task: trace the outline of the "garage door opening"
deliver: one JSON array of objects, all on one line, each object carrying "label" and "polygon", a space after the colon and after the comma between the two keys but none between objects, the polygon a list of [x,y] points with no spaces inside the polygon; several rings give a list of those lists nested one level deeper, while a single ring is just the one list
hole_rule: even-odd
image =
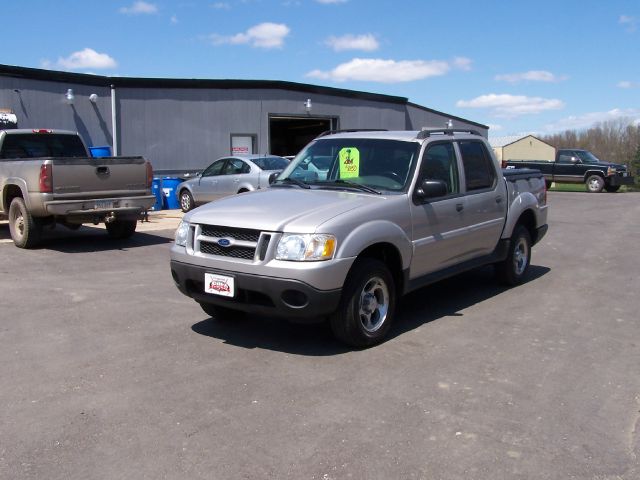
[{"label": "garage door opening", "polygon": [[295,155],[308,143],[323,132],[337,128],[337,118],[298,117],[272,116],[269,118],[270,150],[271,154],[283,156],[291,156]]}]

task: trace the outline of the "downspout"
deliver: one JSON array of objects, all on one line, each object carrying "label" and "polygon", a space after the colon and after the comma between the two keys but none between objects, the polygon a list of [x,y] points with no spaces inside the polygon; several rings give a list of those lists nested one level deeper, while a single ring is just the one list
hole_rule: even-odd
[{"label": "downspout", "polygon": [[111,103],[112,137],[113,141],[112,142],[113,156],[119,156],[118,135],[116,105],[116,98],[115,85],[111,84]]}]

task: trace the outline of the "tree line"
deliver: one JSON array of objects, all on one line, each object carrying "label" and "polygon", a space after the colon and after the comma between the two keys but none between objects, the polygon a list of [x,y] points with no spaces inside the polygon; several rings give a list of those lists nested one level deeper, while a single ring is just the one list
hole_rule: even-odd
[{"label": "tree line", "polygon": [[640,170],[640,123],[630,118],[621,118],[615,120],[611,120],[597,123],[592,127],[585,130],[569,130],[559,133],[542,137],[543,140],[558,149],[565,148],[578,148],[592,151],[600,160],[626,165],[638,183]]}]

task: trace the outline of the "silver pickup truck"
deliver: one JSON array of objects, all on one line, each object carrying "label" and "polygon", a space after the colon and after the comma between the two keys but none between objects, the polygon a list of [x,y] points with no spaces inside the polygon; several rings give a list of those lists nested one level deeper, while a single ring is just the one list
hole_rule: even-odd
[{"label": "silver pickup truck", "polygon": [[325,134],[311,142],[274,181],[269,189],[237,195],[207,204],[184,215],[171,250],[171,272],[178,290],[197,301],[209,316],[219,318],[237,312],[269,314],[300,321],[328,318],[336,337],[351,346],[364,347],[381,342],[390,329],[399,296],[428,284],[478,266],[494,263],[499,279],[512,286],[521,283],[528,272],[532,247],[547,231],[546,183],[540,172],[529,170],[501,171],[486,140],[475,132],[437,129],[417,131],[348,131]]},{"label": "silver pickup truck", "polygon": [[122,157],[90,158],[84,144],[76,132],[42,129],[33,130],[0,130],[0,217],[8,217],[11,236],[16,246],[29,249],[39,243],[43,227],[60,223],[72,229],[78,228],[82,223],[106,223],[107,233],[114,238],[127,238],[134,233],[141,213],[153,205],[155,198],[151,192],[153,174],[151,164],[141,157]]}]

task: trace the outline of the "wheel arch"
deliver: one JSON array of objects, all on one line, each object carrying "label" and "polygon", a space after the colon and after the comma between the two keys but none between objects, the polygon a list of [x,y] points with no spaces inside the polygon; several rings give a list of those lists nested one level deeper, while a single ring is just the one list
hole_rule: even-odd
[{"label": "wheel arch", "polygon": [[380,242],[368,246],[357,256],[350,270],[353,269],[358,260],[366,258],[378,260],[386,265],[390,272],[394,280],[396,297],[400,296],[404,290],[404,281],[402,257],[399,250],[392,244],[387,242]]},{"label": "wheel arch", "polygon": [[589,177],[593,175],[595,175],[600,176],[603,180],[607,180],[605,175],[602,171],[598,170],[587,170],[584,175],[583,180],[583,182],[586,182]]},{"label": "wheel arch", "polygon": [[23,187],[20,182],[9,180],[5,184],[2,193],[2,207],[4,212],[7,213],[11,202],[14,198],[19,197],[23,199],[27,208],[30,208],[30,204],[29,202],[28,195],[25,195],[26,187],[26,183]]}]

